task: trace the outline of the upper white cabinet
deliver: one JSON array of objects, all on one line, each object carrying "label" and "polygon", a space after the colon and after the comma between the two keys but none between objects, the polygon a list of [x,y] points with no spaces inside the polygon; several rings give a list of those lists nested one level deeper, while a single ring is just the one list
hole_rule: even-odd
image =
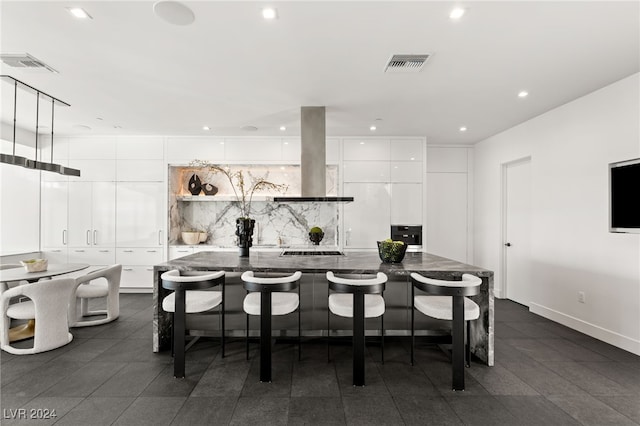
[{"label": "upper white cabinet", "polygon": [[340,140],[333,138],[327,138],[325,147],[326,151],[326,164],[339,164],[340,160]]},{"label": "upper white cabinet", "polygon": [[301,143],[299,139],[288,138],[282,140],[281,145],[281,158],[283,162],[290,164],[300,164],[301,160]]},{"label": "upper white cabinet", "polygon": [[392,161],[390,164],[390,178],[391,182],[406,182],[423,183],[423,163],[420,161]]},{"label": "upper white cabinet", "polygon": [[164,160],[164,142],[162,137],[120,137],[117,139],[116,152],[116,158],[126,160],[140,159],[149,160]]},{"label": "upper white cabinet", "polygon": [[388,161],[343,161],[343,170],[344,182],[390,182],[390,165]]},{"label": "upper white cabinet", "polygon": [[468,148],[465,147],[453,148],[428,147],[427,150],[427,172],[431,173],[436,172],[448,172],[467,173],[468,167]]},{"label": "upper white cabinet", "polygon": [[116,166],[116,181],[131,181],[154,182],[163,182],[166,174],[167,174],[167,167],[163,160],[144,160],[140,159],[134,160],[126,160],[122,159],[117,161]]},{"label": "upper white cabinet", "polygon": [[422,162],[423,158],[424,141],[419,139],[392,139],[390,143],[390,161],[417,161]]},{"label": "upper white cabinet", "polygon": [[423,224],[423,188],[422,183],[391,183],[390,224],[419,225]]},{"label": "upper white cabinet", "polygon": [[223,138],[183,137],[170,137],[166,139],[167,148],[166,163],[188,164],[191,161],[196,159],[216,162],[221,161],[225,158],[225,142]]},{"label": "upper white cabinet", "polygon": [[345,139],[343,142],[343,160],[348,161],[367,161],[372,160],[389,161],[390,151],[390,141],[387,139]]},{"label": "upper white cabinet", "polygon": [[242,162],[246,161],[263,162],[278,162],[282,160],[282,143],[280,139],[259,138],[253,139],[233,139],[229,138],[224,141],[225,152],[224,161]]},{"label": "upper white cabinet", "polygon": [[96,181],[116,181],[116,160],[112,159],[69,159],[69,166],[73,168],[79,169],[81,173],[81,177],[69,177],[70,182],[77,181],[91,182]]},{"label": "upper white cabinet", "polygon": [[344,192],[354,197],[354,201],[344,205],[344,223],[345,229],[344,244],[345,248],[367,248],[371,249],[377,247],[376,241],[387,238],[390,234],[390,225],[391,221],[390,210],[390,185],[381,183],[344,183]]},{"label": "upper white cabinet", "polygon": [[160,182],[118,182],[117,187],[116,204],[117,208],[116,212],[117,216],[116,239],[118,247],[157,247],[163,245],[163,225],[166,215],[166,207],[164,199],[164,185]]},{"label": "upper white cabinet", "polygon": [[[78,137],[68,138],[68,151],[69,159],[116,159],[117,136],[111,137]],[[54,136],[54,150],[56,149],[57,143]]]}]

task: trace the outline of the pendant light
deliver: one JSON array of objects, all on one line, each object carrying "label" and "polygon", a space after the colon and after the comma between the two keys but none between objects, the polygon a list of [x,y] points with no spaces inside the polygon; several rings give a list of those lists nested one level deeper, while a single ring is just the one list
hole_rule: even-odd
[{"label": "pendant light", "polygon": [[[69,104],[43,92],[19,80],[7,75],[0,75],[0,79],[12,83],[14,87],[13,130],[13,145],[12,154],[6,154],[0,153],[0,163],[15,165],[30,169],[54,172],[64,175],[71,176],[80,176],[80,170],[53,163],[54,115],[55,105],[62,106],[70,106]],[[22,89],[36,94],[35,156],[33,160],[20,156],[16,156],[16,129],[17,101],[18,85]],[[51,162],[38,161],[38,139],[39,109],[41,96],[51,101]]]}]

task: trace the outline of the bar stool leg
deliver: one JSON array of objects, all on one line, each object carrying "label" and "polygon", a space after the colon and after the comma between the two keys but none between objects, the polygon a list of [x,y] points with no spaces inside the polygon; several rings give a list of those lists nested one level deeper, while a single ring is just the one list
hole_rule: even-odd
[{"label": "bar stool leg", "polygon": [[465,390],[464,375],[464,313],[464,296],[452,296],[453,300],[452,331],[452,367],[453,389],[454,391]]},{"label": "bar stool leg", "polygon": [[364,294],[358,292],[353,294],[353,377],[353,386],[365,386],[365,374],[364,361],[365,347],[364,324],[365,320],[364,315]]},{"label": "bar stool leg", "polygon": [[381,315],[381,363],[384,364],[384,315],[385,314]]},{"label": "bar stool leg", "polygon": [[415,318],[414,293],[415,291],[413,285],[412,284],[411,293],[411,363],[412,367],[414,364],[414,356],[415,336],[415,330],[414,326]]},{"label": "bar stool leg", "polygon": [[271,291],[261,291],[261,303],[260,320],[261,324],[260,341],[260,382],[271,382],[272,377],[271,376]]},{"label": "bar stool leg", "polygon": [[175,354],[174,359],[174,377],[179,378],[184,378],[185,374],[185,291],[182,289],[176,289],[175,294],[174,334],[174,350]]},{"label": "bar stool leg", "polygon": [[470,350],[470,321],[466,321],[466,346],[465,344],[466,350],[466,367],[469,368],[470,366],[470,355],[471,357]]},{"label": "bar stool leg", "polygon": [[246,334],[245,332],[246,337],[245,342],[246,340],[246,360],[249,360],[249,316],[250,315],[246,314]]}]

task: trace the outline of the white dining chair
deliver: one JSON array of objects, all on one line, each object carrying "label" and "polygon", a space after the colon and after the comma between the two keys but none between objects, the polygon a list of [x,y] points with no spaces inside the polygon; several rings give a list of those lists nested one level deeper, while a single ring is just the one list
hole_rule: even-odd
[{"label": "white dining chair", "polygon": [[[78,327],[93,326],[107,323],[113,321],[119,317],[119,292],[122,269],[122,265],[117,264],[112,266],[94,271],[81,276],[75,279],[77,285],[76,294],[76,301],[69,306],[70,327]],[[105,298],[106,307],[103,309],[96,309],[90,310],[89,305],[90,299]],[[96,316],[100,316],[100,318],[92,319],[87,319]]]}]

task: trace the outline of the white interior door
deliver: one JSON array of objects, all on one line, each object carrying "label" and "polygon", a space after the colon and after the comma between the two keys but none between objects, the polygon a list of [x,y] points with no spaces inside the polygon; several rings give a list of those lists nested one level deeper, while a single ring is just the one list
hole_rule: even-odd
[{"label": "white interior door", "polygon": [[504,174],[505,184],[505,234],[504,246],[505,272],[504,270],[506,297],[509,299],[529,307],[531,300],[531,251],[530,247],[531,227],[531,159],[513,162],[506,165]]}]

